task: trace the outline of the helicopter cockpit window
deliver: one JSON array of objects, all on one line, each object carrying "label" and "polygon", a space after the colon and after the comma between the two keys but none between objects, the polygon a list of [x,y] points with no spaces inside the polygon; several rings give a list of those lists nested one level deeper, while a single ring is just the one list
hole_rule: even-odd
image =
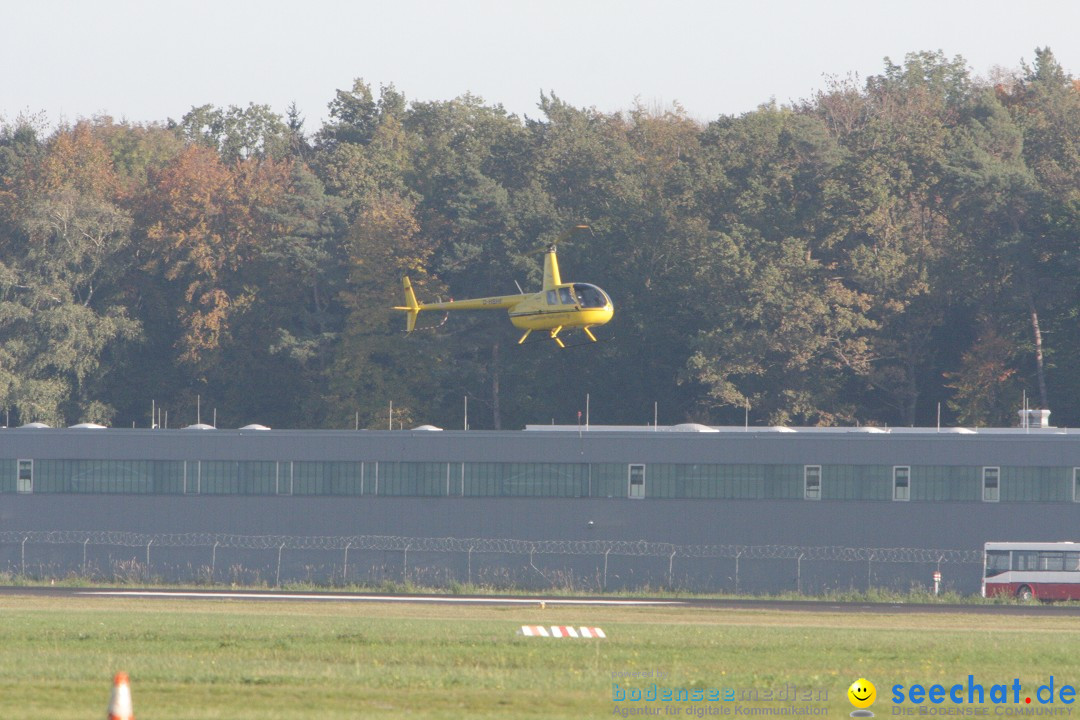
[{"label": "helicopter cockpit window", "polygon": [[562,304],[574,304],[574,299],[571,293],[570,288],[564,287],[559,289],[559,293]]},{"label": "helicopter cockpit window", "polygon": [[547,293],[547,305],[554,305],[558,304],[557,295],[556,290],[549,290]]},{"label": "helicopter cockpit window", "polygon": [[604,293],[598,288],[594,286],[586,284],[575,284],[574,291],[579,305],[584,308],[601,308],[605,306],[608,301]]}]

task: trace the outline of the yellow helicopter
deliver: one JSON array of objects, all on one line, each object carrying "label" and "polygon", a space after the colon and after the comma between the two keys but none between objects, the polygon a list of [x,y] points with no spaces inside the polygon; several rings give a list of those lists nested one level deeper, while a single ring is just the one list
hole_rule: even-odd
[{"label": "yellow helicopter", "polygon": [[[561,347],[566,347],[559,335],[563,330],[580,328],[592,342],[598,341],[591,331],[592,327],[602,325],[611,320],[614,310],[610,297],[599,287],[584,283],[562,283],[556,256],[556,245],[565,235],[548,246],[545,252],[543,286],[540,292],[432,303],[418,303],[408,276],[403,278],[405,305],[393,308],[407,313],[407,333],[415,329],[418,314],[422,311],[445,311],[506,309],[514,326],[526,330],[517,344],[523,344],[534,330],[546,332]],[[575,230],[588,229],[588,226],[577,226]]]}]

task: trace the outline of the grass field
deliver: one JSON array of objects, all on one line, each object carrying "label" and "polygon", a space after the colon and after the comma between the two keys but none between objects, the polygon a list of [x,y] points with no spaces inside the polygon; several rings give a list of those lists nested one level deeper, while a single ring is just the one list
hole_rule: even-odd
[{"label": "grass field", "polygon": [[[77,599],[1,597],[0,602],[0,716],[63,719],[104,717],[114,671],[123,670],[131,675],[136,718],[143,720],[214,718],[572,718],[609,717],[616,709],[647,705],[612,702],[612,682],[624,687],[727,688],[762,691],[789,688],[827,692],[828,717],[845,717],[852,711],[845,689],[862,676],[878,685],[877,717],[890,715],[889,688],[894,684],[966,683],[969,673],[987,686],[1019,678],[1029,694],[1053,675],[1057,684],[1080,684],[1080,623],[1075,618],[932,614],[891,615],[603,607],[504,607],[221,601],[176,602],[105,598]],[[515,634],[522,624],[596,625],[606,630],[607,640],[525,638]],[[726,703],[651,703],[664,716],[692,717]],[[612,673],[661,671],[665,677],[613,680]],[[748,704],[775,708],[777,702]]]}]

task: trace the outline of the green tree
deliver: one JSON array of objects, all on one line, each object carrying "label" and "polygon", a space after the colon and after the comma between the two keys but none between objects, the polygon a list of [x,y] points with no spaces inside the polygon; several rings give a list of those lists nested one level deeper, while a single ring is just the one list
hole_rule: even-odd
[{"label": "green tree", "polygon": [[245,368],[233,381],[221,383],[229,407],[244,408],[249,416],[270,424],[299,423],[305,426],[319,426],[325,422],[326,383],[346,313],[341,294],[345,286],[347,261],[346,222],[341,201],[326,194],[322,184],[304,164],[294,163],[284,192],[271,204],[260,208],[269,232],[254,248],[249,268],[244,269],[244,282],[256,290],[251,304],[237,321],[230,356],[236,359],[232,366]]},{"label": "green tree", "polygon": [[843,391],[853,376],[865,376],[869,368],[870,297],[849,285],[837,265],[835,225],[828,213],[834,191],[832,183],[842,155],[820,118],[765,106],[741,118],[718,121],[707,132],[707,149],[711,152],[716,186],[710,193],[712,250],[700,267],[697,282],[718,300],[705,310],[689,369],[708,389],[708,396],[716,407],[751,408],[755,416],[773,423],[804,422],[827,425],[854,419],[854,403]]},{"label": "green tree", "polygon": [[1068,424],[1080,417],[1076,380],[1078,367],[1075,358],[1080,345],[1075,338],[1077,275],[1076,237],[1080,229],[1080,95],[1076,82],[1059,64],[1049,48],[1037,49],[1034,67],[1024,66],[1012,87],[1000,89],[996,97],[1007,107],[1022,136],[1021,156],[1036,189],[1025,198],[1030,210],[1020,217],[1022,263],[1019,268],[1026,287],[1016,294],[1024,302],[1017,311],[1028,316],[1029,330],[1024,375],[1030,377],[1032,366],[1044,408],[1052,403],[1059,422]]},{"label": "green tree", "polygon": [[885,423],[915,425],[922,398],[928,393],[940,393],[940,375],[933,372],[939,350],[935,330],[943,323],[953,282],[949,276],[957,251],[941,189],[947,144],[955,118],[969,100],[972,85],[962,59],[947,60],[941,53],[909,54],[902,66],[887,61],[884,74],[870,77],[860,98],[853,98],[850,86],[841,86],[821,98],[815,112],[828,120],[846,154],[838,170],[830,215],[836,226],[836,264],[848,283],[871,299],[867,314],[876,327],[870,334],[869,371],[849,392],[858,398],[865,418]]},{"label": "green tree", "polygon": [[60,129],[51,137],[37,163],[17,177],[6,177],[2,208],[4,234],[0,239],[0,390],[4,406],[15,409],[20,421],[41,420],[60,424],[75,419],[109,423],[114,410],[98,396],[106,351],[126,339],[134,339],[140,325],[128,317],[115,284],[130,256],[131,217],[114,203],[117,185],[109,153],[88,122]]},{"label": "green tree", "polygon": [[[997,317],[999,325],[1017,327],[1020,317],[1029,322],[1030,352],[1034,359],[1035,378],[1042,407],[1049,407],[1040,319],[1041,306],[1050,301],[1048,293],[1039,287],[1052,274],[1046,262],[1040,209],[1045,201],[1041,187],[1024,160],[1022,131],[994,94],[987,91],[975,103],[965,123],[955,131],[949,153],[947,196],[952,204],[953,230],[961,234],[970,263],[965,267],[974,281],[968,285],[974,305]],[[1024,335],[1018,329],[1015,338]]]},{"label": "green tree", "polygon": [[269,157],[280,159],[292,154],[296,131],[290,128],[281,116],[273,112],[268,106],[251,103],[245,109],[234,105],[224,110],[210,105],[194,107],[177,123],[177,129],[183,139],[215,149],[224,162],[231,163],[250,158]]}]

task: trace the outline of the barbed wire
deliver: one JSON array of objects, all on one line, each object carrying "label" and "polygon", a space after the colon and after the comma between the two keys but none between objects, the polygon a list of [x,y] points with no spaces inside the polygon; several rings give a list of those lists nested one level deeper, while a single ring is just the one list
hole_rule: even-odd
[{"label": "barbed wire", "polygon": [[2,531],[0,535],[0,544],[105,545],[128,547],[213,547],[252,550],[340,550],[404,552],[477,553],[536,555],[609,555],[639,557],[742,559],[782,559],[814,561],[928,563],[982,563],[982,550],[910,548],[858,548],[839,546],[755,545],[680,545],[659,542],[608,540],[534,540],[479,538],[442,538],[368,535],[346,536],[298,536],[217,534],[207,533],[153,534],[116,531]]}]

